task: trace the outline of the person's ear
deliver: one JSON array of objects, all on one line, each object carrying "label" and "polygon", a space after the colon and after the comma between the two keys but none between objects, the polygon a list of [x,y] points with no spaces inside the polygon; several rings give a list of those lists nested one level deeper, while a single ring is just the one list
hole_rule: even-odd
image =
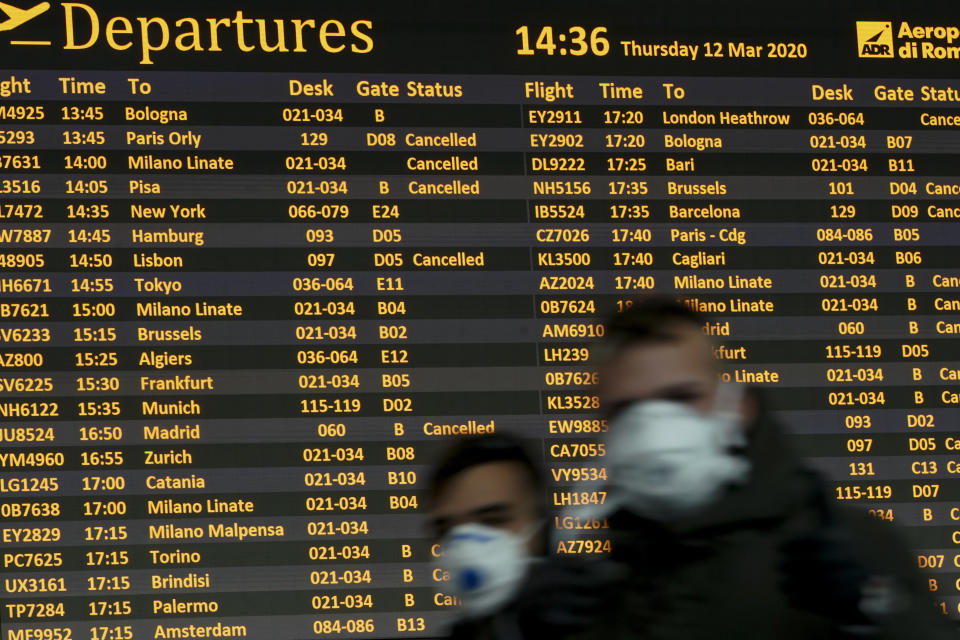
[{"label": "person's ear", "polygon": [[757,416],[758,408],[758,402],[754,390],[750,387],[746,387],[740,397],[739,404],[739,413],[742,419],[741,423],[743,431],[748,431],[754,423]]}]

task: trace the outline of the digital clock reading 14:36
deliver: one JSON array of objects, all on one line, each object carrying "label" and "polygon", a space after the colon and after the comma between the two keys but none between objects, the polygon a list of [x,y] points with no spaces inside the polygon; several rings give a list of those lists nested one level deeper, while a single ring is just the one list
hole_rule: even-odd
[{"label": "digital clock reading 14:36", "polygon": [[549,55],[564,55],[581,56],[589,54],[597,56],[606,56],[610,50],[610,43],[606,36],[607,28],[602,26],[593,28],[588,32],[586,28],[579,26],[572,26],[555,34],[553,26],[544,26],[540,28],[532,47],[530,27],[523,25],[514,32],[520,37],[521,45],[517,51],[517,55],[533,55],[539,51]]}]

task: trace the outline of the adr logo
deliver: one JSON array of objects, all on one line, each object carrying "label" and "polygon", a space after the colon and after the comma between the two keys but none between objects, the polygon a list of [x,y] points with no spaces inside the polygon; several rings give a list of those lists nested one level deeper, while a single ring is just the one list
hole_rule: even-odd
[{"label": "adr logo", "polygon": [[862,58],[894,58],[894,47],[891,22],[873,21],[856,21],[858,56]]}]

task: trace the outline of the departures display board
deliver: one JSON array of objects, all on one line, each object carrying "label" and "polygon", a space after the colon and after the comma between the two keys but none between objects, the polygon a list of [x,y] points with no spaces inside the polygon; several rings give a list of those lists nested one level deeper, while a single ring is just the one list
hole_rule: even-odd
[{"label": "departures display board", "polygon": [[456,604],[433,565],[420,491],[436,453],[457,435],[508,432],[530,438],[546,470],[555,554],[590,556],[610,549],[601,524],[561,517],[563,507],[604,499],[577,486],[605,474],[592,366],[603,315],[650,291],[677,293],[706,313],[729,379],[764,386],[801,452],[828,477],[830,495],[902,527],[939,610],[956,618],[960,609],[960,161],[960,16],[918,3],[821,4],[551,3],[543,6],[310,2],[18,2],[0,8],[0,314],[0,613],[3,640],[123,640],[220,637],[288,639],[441,636]]}]

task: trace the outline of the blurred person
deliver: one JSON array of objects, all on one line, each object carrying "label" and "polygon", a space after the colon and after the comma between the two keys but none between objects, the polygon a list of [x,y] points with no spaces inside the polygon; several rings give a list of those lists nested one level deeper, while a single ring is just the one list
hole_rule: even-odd
[{"label": "blurred person", "polygon": [[942,637],[944,624],[893,529],[864,512],[840,507],[792,451],[757,390],[720,381],[721,370],[711,341],[704,333],[705,319],[675,298],[652,296],[639,300],[608,323],[597,392],[607,425],[605,504],[578,511],[580,516],[607,518],[611,531],[612,559],[630,567],[630,578],[617,596],[601,603],[596,624],[576,637],[612,639],[623,638],[819,638],[842,637],[909,638]]},{"label": "blurred person", "polygon": [[490,434],[458,439],[436,464],[428,485],[430,527],[440,550],[436,561],[444,576],[443,591],[459,598],[458,619],[450,635],[457,640],[488,638],[561,638],[587,627],[610,586],[616,585],[615,570],[547,557],[545,492],[540,470],[518,440],[506,435]]}]

